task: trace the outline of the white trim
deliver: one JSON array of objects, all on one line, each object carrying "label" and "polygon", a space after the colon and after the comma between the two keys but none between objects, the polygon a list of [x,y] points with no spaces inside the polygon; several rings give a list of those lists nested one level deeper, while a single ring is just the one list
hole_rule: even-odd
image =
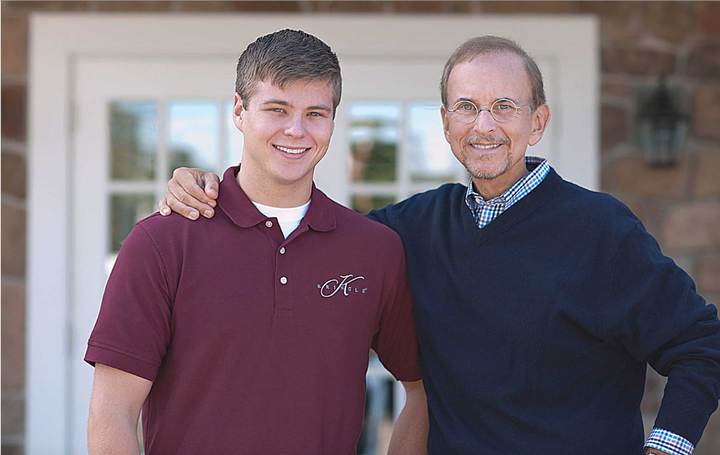
[{"label": "white trim", "polygon": [[158,187],[155,182],[144,182],[122,181],[112,181],[108,183],[108,187],[107,189],[109,193],[139,194],[144,193],[151,193],[155,194]]},{"label": "white trim", "polygon": [[[29,151],[28,276],[27,326],[26,337],[27,354],[26,389],[26,454],[50,454],[67,447],[66,398],[68,383],[67,351],[69,345],[67,324],[69,311],[68,290],[70,285],[67,267],[69,262],[70,179],[68,174],[71,161],[68,144],[69,136],[68,128],[72,50],[58,36],[58,23],[53,29],[45,27],[45,18],[32,16],[30,20],[30,82],[28,146]],[[53,79],[52,87],[43,87],[49,77]]]},{"label": "white trim", "polygon": [[[574,144],[580,152],[567,155],[566,162],[555,163],[560,171],[571,165],[583,171],[573,179],[594,189],[598,184],[597,123],[597,20],[588,16],[474,15],[470,16],[281,14],[277,15],[215,15],[39,13],[30,18],[29,167],[28,264],[26,453],[30,455],[70,453],[68,394],[72,392],[69,363],[83,360],[71,358],[73,299],[70,294],[73,232],[70,227],[74,216],[72,177],[73,157],[69,119],[73,118],[70,100],[74,99],[74,62],[77,57],[113,58],[121,55],[154,58],[159,55],[178,57],[208,56],[208,47],[219,58],[236,55],[247,41],[227,38],[234,36],[256,36],[285,27],[305,29],[329,41],[342,60],[382,54],[389,59],[413,57],[446,58],[453,47],[474,34],[486,33],[504,35],[508,33],[531,52],[545,45],[537,37],[558,36],[558,30],[573,39],[552,40],[553,54],[562,60],[583,63],[569,68],[555,68],[565,88],[580,84],[594,88],[582,98],[561,97],[563,110],[569,102],[588,115],[582,118],[564,118],[553,144]],[[578,137],[576,131],[587,131],[587,123],[595,125],[589,137]]]}]

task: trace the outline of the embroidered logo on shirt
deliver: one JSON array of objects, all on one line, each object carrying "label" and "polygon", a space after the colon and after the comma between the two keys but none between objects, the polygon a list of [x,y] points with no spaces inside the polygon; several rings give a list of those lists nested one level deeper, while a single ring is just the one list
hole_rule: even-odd
[{"label": "embroidered logo on shirt", "polygon": [[366,294],[368,287],[360,287],[358,282],[366,279],[364,276],[351,274],[347,274],[345,275],[340,275],[339,278],[332,278],[321,284],[317,284],[321,297],[325,298],[329,298],[334,296],[340,292],[346,297],[354,293]]}]

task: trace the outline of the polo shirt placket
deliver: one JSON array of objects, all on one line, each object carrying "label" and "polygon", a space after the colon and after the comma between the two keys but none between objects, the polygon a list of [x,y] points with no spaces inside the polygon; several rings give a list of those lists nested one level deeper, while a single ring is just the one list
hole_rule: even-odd
[{"label": "polo shirt placket", "polygon": [[[274,256],[274,289],[275,301],[273,306],[275,317],[277,317],[278,310],[292,310],[291,298],[292,292],[290,277],[291,273],[290,257],[286,256],[288,240],[284,238],[282,231],[276,218],[268,218],[265,222],[266,233],[275,250],[275,255],[270,250],[268,256]],[[286,254],[280,253],[281,248]]]},{"label": "polo shirt placket", "polygon": [[[294,318],[295,306],[300,300],[295,297],[295,282],[292,275],[294,257],[288,253],[288,246],[293,240],[307,231],[307,227],[302,224],[286,239],[276,218],[269,218],[265,223],[267,235],[275,250],[273,267],[274,273],[274,290],[273,315],[274,321],[273,325],[276,331],[275,336],[279,344],[278,349],[288,354],[293,352],[296,348],[293,343],[295,336],[295,327]],[[273,255],[270,250],[268,256]],[[301,307],[298,311],[302,311]]]}]

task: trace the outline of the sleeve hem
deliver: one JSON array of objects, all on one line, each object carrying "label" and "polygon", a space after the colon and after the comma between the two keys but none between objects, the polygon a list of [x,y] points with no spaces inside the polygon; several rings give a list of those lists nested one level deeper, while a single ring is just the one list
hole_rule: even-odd
[{"label": "sleeve hem", "polygon": [[112,367],[146,379],[152,382],[156,377],[159,365],[147,361],[119,351],[90,342],[87,349],[84,359],[88,363],[93,366],[98,363]]}]

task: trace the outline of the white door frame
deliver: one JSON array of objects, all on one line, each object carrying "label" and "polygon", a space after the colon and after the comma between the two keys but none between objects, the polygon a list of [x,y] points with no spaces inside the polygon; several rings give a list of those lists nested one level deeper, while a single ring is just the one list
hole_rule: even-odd
[{"label": "white door frame", "polygon": [[87,56],[185,56],[216,54],[237,54],[248,42],[236,37],[255,37],[284,27],[304,29],[328,41],[342,61],[344,56],[377,56],[393,57],[416,55],[446,58],[454,47],[472,35],[495,34],[512,37],[538,58],[553,59],[563,92],[555,91],[555,98],[549,101],[564,115],[552,117],[558,137],[552,142],[572,149],[573,153],[562,153],[560,160],[552,164],[561,171],[570,167],[576,170],[572,180],[591,188],[597,188],[599,170],[597,138],[598,82],[597,21],[591,16],[516,16],[314,15],[294,14],[272,15],[214,15],[39,13],[31,16],[29,126],[29,199],[26,406],[26,453],[32,455],[70,453],[69,400],[71,394],[70,363],[83,361],[71,356],[73,315],[72,277],[73,221],[82,212],[73,204],[73,194],[93,188],[74,188],[72,131],[75,114],[72,101],[80,88],[74,85],[74,63]]}]

